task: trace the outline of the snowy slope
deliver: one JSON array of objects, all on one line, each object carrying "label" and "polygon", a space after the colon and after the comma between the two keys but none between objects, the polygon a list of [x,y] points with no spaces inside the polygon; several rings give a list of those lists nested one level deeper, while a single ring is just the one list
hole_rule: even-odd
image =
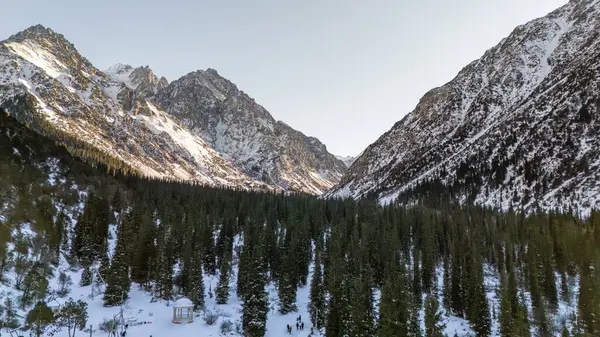
[{"label": "snowy slope", "polygon": [[484,205],[504,208],[558,208],[565,210],[570,206],[582,210],[600,207],[600,166],[598,106],[600,91],[597,80],[600,75],[600,2],[593,0],[572,1],[546,16],[518,27],[511,34],[477,60],[468,65],[450,82],[425,94],[415,109],[367,148],[341,180],[326,196],[359,198],[374,193],[384,202],[392,202],[399,196],[418,196],[428,193],[447,193],[461,201],[471,200]]}]

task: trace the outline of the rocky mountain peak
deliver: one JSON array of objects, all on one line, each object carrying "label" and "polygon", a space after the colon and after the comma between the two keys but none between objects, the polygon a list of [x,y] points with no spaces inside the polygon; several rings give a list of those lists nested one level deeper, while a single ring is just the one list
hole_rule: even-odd
[{"label": "rocky mountain peak", "polygon": [[148,65],[135,68],[130,65],[118,63],[110,67],[104,71],[111,79],[125,85],[129,89],[134,91],[136,96],[145,98],[155,96],[158,92],[169,84],[166,78],[157,76]]},{"label": "rocky mountain peak", "polygon": [[118,63],[111,66],[107,69],[104,72],[108,74],[127,74],[133,71],[134,67],[130,65],[126,64]]},{"label": "rocky mountain peak", "polygon": [[[271,184],[279,185],[291,189],[308,191],[317,194],[333,181],[337,181],[345,168],[344,164],[328,152],[322,143],[274,119],[269,112],[252,98],[241,91],[235,84],[219,75],[216,70],[210,68],[192,72],[172,82],[152,99],[164,111],[183,120],[184,124],[226,158],[235,163],[251,176]],[[294,171],[293,175],[287,174],[290,170]]]},{"label": "rocky mountain peak", "polygon": [[64,36],[55,32],[51,29],[44,26],[40,24],[37,24],[9,37],[9,40],[16,41],[35,38],[38,39],[54,39],[59,38],[64,40],[67,42]]}]

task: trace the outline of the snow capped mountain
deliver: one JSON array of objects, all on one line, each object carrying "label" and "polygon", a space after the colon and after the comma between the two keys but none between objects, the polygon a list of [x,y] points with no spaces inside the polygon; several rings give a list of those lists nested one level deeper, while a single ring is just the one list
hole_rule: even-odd
[{"label": "snow capped mountain", "polygon": [[[156,76],[148,66],[136,68],[126,65],[115,65],[104,72],[100,71],[78,53],[74,46],[61,35],[38,24],[0,43],[0,109],[39,132],[52,137],[67,146],[70,151],[88,159],[117,161],[129,169],[150,177],[190,181],[202,184],[249,189],[283,189],[318,194],[338,181],[343,171],[343,164],[331,156],[318,140],[313,140],[290,128],[282,127],[279,122],[274,122],[266,110],[259,108],[246,94],[228,92],[223,85],[232,86],[224,79],[215,77],[210,83],[216,87],[210,96],[188,91],[203,88],[199,85],[188,89],[180,85],[186,77],[171,86],[165,78]],[[219,111],[235,112],[219,122],[218,132],[211,134],[208,127],[179,119],[177,112],[186,111],[190,120],[212,113],[201,109],[211,106],[201,102],[214,98],[216,93],[222,93],[216,100],[224,103],[218,106]],[[174,91],[177,86],[200,102],[168,101],[167,97],[180,98]],[[240,116],[247,117],[231,126],[227,122]],[[268,128],[269,132],[257,133],[256,128]],[[90,149],[102,155],[89,155]],[[222,134],[237,135],[229,137],[216,137]],[[193,107],[180,106],[194,103]]]},{"label": "snow capped mountain", "polygon": [[335,157],[343,162],[347,166],[345,167],[350,167],[357,157],[347,156],[346,157],[337,155]]},{"label": "snow capped mountain", "polygon": [[137,94],[143,97],[150,97],[155,95],[160,90],[166,87],[169,83],[165,77],[158,78],[148,66],[135,68],[129,65],[119,64],[115,64],[104,71],[111,79],[124,84],[130,89],[138,91]]},{"label": "snow capped mountain", "polygon": [[420,196],[447,194],[456,199],[500,208],[559,208],[565,210],[570,206],[580,210],[600,207],[600,122],[598,118],[600,99],[600,0],[579,0],[572,1],[546,16],[518,27],[507,37],[477,60],[468,65],[450,82],[425,94],[415,109],[365,150],[337,185],[325,196],[354,197],[376,196],[383,202],[390,202],[400,197],[410,198]]},{"label": "snow capped mountain", "polygon": [[307,136],[276,120],[261,106],[234,84],[221,76],[213,68],[190,73],[171,83],[157,94],[153,101],[166,112],[182,120],[185,127],[204,140],[221,155],[232,162],[254,178],[272,185],[281,186],[287,189],[300,190],[315,194],[319,194],[337,182],[346,169],[343,163],[328,152],[325,146],[316,138]]}]

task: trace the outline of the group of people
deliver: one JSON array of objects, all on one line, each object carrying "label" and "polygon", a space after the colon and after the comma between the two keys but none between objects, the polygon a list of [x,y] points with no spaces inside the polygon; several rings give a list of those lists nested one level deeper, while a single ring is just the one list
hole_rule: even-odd
[{"label": "group of people", "polygon": [[[301,316],[300,314],[297,318],[296,322],[296,326],[297,330],[304,330],[304,323],[302,320]],[[292,326],[288,324],[287,326],[287,330],[288,334],[291,334],[292,332]]]}]

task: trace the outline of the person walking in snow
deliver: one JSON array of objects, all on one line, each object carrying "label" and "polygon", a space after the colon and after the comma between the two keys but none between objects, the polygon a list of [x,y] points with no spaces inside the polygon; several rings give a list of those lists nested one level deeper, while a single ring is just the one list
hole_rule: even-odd
[{"label": "person walking in snow", "polygon": [[301,322],[300,326],[302,331],[303,329],[304,331],[304,322]]},{"label": "person walking in snow", "polygon": [[297,330],[299,330],[299,327],[300,325],[297,321],[296,326]]}]

